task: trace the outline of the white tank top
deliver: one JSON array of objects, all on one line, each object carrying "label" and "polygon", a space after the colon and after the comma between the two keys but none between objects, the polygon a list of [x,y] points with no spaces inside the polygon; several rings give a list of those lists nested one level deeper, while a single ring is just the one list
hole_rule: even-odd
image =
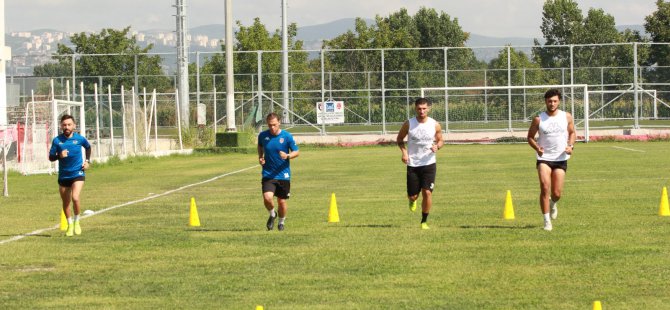
[{"label": "white tank top", "polygon": [[434,152],[432,152],[431,148],[434,142],[436,131],[436,121],[428,116],[424,124],[417,121],[416,117],[409,119],[408,147],[407,145],[409,160],[408,166],[415,167],[424,166],[432,164],[436,162],[436,157]]},{"label": "white tank top", "polygon": [[542,156],[537,155],[537,160],[554,161],[564,161],[569,159],[570,155],[565,152],[568,142],[568,125],[567,116],[564,111],[558,110],[555,116],[549,116],[546,112],[542,112],[539,117],[540,117],[538,144],[544,151]]}]

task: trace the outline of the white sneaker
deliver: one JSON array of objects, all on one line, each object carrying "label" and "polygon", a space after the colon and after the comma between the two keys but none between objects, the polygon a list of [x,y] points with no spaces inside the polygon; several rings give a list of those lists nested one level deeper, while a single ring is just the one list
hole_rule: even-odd
[{"label": "white sneaker", "polygon": [[544,226],[543,230],[544,229],[546,231],[552,231],[553,227],[551,221],[545,221]]},{"label": "white sneaker", "polygon": [[551,200],[550,201],[550,216],[552,220],[558,219],[557,218],[557,212],[558,214],[557,207],[557,203]]}]

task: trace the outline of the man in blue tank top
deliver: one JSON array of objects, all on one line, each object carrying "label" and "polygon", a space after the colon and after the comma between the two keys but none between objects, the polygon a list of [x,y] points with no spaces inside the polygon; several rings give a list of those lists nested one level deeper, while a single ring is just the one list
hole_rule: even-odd
[{"label": "man in blue tank top", "polygon": [[[536,164],[541,188],[540,199],[540,205],[544,220],[544,230],[551,231],[553,227],[551,220],[557,218],[557,202],[561,198],[567,166],[567,161],[573,152],[574,144],[576,137],[573,116],[569,113],[558,109],[562,95],[558,89],[550,89],[544,94],[546,110],[534,118],[528,131],[527,138],[528,143],[536,152]],[[538,133],[538,139],[534,138]]]},{"label": "man in blue tank top", "polygon": [[[266,118],[268,130],[261,132],[258,137],[258,143],[257,147],[259,162],[262,167],[262,189],[264,204],[269,213],[269,217],[266,224],[267,230],[273,230],[278,213],[279,221],[277,227],[279,231],[284,230],[285,220],[287,213],[287,201],[290,196],[290,181],[291,177],[290,164],[290,160],[299,156],[299,151],[292,135],[288,132],[280,129],[280,124],[278,115],[274,113],[269,113]],[[277,196],[278,212],[275,211],[273,198]]]},{"label": "man in blue tank top", "polygon": [[[79,222],[79,218],[81,206],[80,199],[80,194],[83,188],[85,179],[85,170],[89,168],[91,152],[91,146],[87,139],[74,131],[76,126],[72,115],[65,115],[61,117],[60,126],[62,133],[53,139],[49,154],[49,160],[54,161],[58,160],[59,168],[58,185],[59,183],[59,191],[62,201],[62,208],[67,218],[68,226],[66,233],[68,237],[81,234],[81,227]],[[74,218],[72,215],[70,209],[70,200],[74,207]],[[82,155],[82,148],[85,148],[85,160]]]}]

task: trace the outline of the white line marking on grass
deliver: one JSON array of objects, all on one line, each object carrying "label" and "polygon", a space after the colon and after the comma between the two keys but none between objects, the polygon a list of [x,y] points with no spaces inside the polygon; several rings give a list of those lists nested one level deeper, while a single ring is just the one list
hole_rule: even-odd
[{"label": "white line marking on grass", "polygon": [[[171,194],[188,188],[200,185],[214,181],[224,177],[246,171],[247,170],[258,167],[258,164],[250,167],[227,173],[199,182],[186,185],[175,189],[169,190],[160,194],[156,194],[140,199],[109,207],[96,211],[94,214],[81,216],[82,219],[113,210],[118,208],[143,202]],[[53,225],[55,226],[40,229],[4,240],[0,240],[0,245],[20,240],[26,237],[40,234],[50,230],[59,229],[60,224]]]},{"label": "white line marking on grass", "polygon": [[620,149],[629,151],[638,152],[645,152],[647,151],[634,149],[629,148],[614,146],[611,147],[613,148]]}]

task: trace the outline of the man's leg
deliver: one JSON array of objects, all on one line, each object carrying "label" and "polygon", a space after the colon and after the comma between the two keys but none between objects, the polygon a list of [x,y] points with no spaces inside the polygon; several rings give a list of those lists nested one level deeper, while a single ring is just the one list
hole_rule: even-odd
[{"label": "man's leg", "polygon": [[429,214],[432,206],[432,193],[430,189],[421,188],[422,198],[422,218],[421,225],[422,229],[428,229],[427,220]]},{"label": "man's leg", "polygon": [[72,199],[74,210],[74,215],[77,216],[80,214],[80,195],[84,185],[84,181],[74,181],[71,188]]},{"label": "man's leg", "polygon": [[269,213],[269,217],[266,226],[268,230],[272,230],[274,227],[274,220],[275,220],[277,216],[274,207],[274,192],[264,192],[263,195],[263,199],[265,207],[268,211]]},{"label": "man's leg", "polygon": [[71,188],[73,206],[74,212],[73,220],[74,224],[74,234],[79,235],[81,234],[81,229],[79,219],[81,207],[80,199],[80,195],[84,185],[84,181],[74,181]]},{"label": "man's leg", "polygon": [[552,181],[551,182],[551,197],[549,205],[550,205],[550,213],[552,219],[556,219],[558,214],[557,207],[557,203],[561,196],[562,191],[564,182],[565,174],[565,170],[558,168],[560,169],[553,169],[551,176]]},{"label": "man's leg", "polygon": [[416,211],[418,195],[420,190],[420,185],[419,178],[417,174],[412,167],[407,166],[407,179],[406,181],[409,204],[409,208],[412,212]]},{"label": "man's leg", "polygon": [[284,231],[284,222],[287,215],[287,203],[288,205],[287,199],[277,197],[279,220],[278,226],[278,230],[282,231],[283,229]]},{"label": "man's leg", "polygon": [[562,169],[554,169],[551,174],[551,199],[553,202],[557,202],[560,200],[564,184],[565,175],[565,171]]},{"label": "man's leg", "polygon": [[543,215],[545,225],[544,228],[546,230],[551,230],[552,226],[549,212],[550,212],[549,202],[550,198],[552,169],[546,164],[540,163],[537,168],[540,185],[541,190],[539,199],[541,211]]},{"label": "man's leg", "polygon": [[66,232],[66,236],[74,236],[74,226],[72,216],[70,209],[70,202],[72,199],[72,189],[69,187],[59,186],[59,192],[62,202],[62,208],[65,215],[68,223],[68,227]]}]

